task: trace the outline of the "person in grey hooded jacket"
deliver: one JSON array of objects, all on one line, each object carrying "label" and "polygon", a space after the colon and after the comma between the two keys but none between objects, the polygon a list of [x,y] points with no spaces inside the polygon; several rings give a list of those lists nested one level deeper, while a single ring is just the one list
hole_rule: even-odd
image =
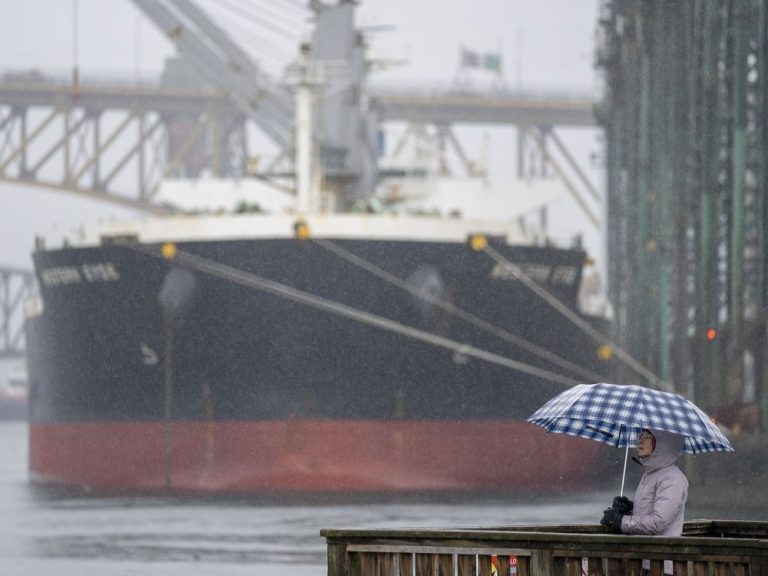
[{"label": "person in grey hooded jacket", "polygon": [[[612,527],[614,531],[629,534],[681,536],[688,491],[688,482],[682,471],[674,464],[682,452],[685,440],[682,436],[661,431],[644,429],[641,433],[638,442],[636,461],[642,465],[645,471],[636,490],[633,502],[624,497],[615,497],[612,508],[606,509],[600,523]],[[671,574],[671,562],[665,561],[664,574]]]}]

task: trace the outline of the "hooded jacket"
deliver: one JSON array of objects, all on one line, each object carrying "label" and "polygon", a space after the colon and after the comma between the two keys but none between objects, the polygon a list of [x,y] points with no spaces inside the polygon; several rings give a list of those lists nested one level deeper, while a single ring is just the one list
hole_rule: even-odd
[{"label": "hooded jacket", "polygon": [[622,533],[631,534],[678,536],[682,534],[684,511],[688,493],[688,482],[684,474],[674,463],[682,452],[684,440],[682,436],[661,431],[652,430],[656,443],[653,453],[645,459],[634,458],[645,470],[635,493],[632,514],[623,517],[621,527]]}]

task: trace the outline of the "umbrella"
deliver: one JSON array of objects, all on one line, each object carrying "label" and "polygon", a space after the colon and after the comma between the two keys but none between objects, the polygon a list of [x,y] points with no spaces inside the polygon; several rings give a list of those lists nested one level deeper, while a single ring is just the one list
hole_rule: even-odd
[{"label": "umbrella", "polygon": [[733,448],[728,440],[706,414],[694,404],[678,394],[655,390],[635,385],[623,385],[599,383],[577,385],[551,399],[528,418],[527,422],[541,426],[549,432],[564,434],[595,440],[617,447],[625,447],[624,472],[622,478],[621,495],[623,493],[629,447],[636,447],[640,431],[644,428],[677,434],[685,437],[684,452],[693,454],[716,451],[733,452]]}]

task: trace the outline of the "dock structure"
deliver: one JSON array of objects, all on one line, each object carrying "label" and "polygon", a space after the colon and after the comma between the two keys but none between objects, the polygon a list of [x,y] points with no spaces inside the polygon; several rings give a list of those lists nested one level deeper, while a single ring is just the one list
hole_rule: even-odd
[{"label": "dock structure", "polygon": [[707,576],[714,575],[751,576],[768,574],[768,522],[697,520],[685,523],[682,537],[674,538],[612,534],[603,526],[587,525],[533,526],[447,529],[342,530],[328,528],[320,533],[328,542],[328,576],[581,576],[641,575],[642,559],[650,560],[650,575],[662,576],[664,560],[672,561],[675,576]]},{"label": "dock structure", "polygon": [[641,362],[707,410],[748,403],[761,410],[760,429],[768,426],[768,365],[765,361],[768,253],[768,131],[764,128],[768,102],[768,4],[765,0],[716,2],[679,2],[662,0],[634,3],[615,0],[602,3],[596,60],[605,77],[606,94],[597,114],[606,130],[607,208],[610,299],[615,307],[616,330],[620,341]]}]

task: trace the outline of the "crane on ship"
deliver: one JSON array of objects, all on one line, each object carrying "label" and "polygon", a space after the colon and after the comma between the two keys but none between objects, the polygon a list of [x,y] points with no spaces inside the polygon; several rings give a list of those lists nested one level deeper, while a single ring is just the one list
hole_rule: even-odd
[{"label": "crane on ship", "polygon": [[[203,80],[224,90],[240,112],[255,122],[281,150],[281,155],[292,159],[298,154],[297,165],[312,160],[307,155],[316,157],[325,182],[325,191],[344,205],[353,199],[371,195],[377,176],[374,117],[368,109],[364,87],[366,66],[362,34],[354,26],[354,2],[344,1],[334,5],[314,1],[310,4],[316,15],[316,22],[311,41],[301,48],[302,58],[292,69],[289,79],[293,86],[275,82],[216,24],[190,0],[131,0],[174,43],[186,61]],[[324,91],[322,101],[322,123],[312,121],[309,87],[334,89]],[[298,145],[304,137],[296,130],[309,128],[311,123],[312,150],[302,150]],[[296,189],[312,186],[300,181]],[[297,169],[296,174],[305,177],[306,171]],[[326,204],[337,204],[333,199]]]}]

